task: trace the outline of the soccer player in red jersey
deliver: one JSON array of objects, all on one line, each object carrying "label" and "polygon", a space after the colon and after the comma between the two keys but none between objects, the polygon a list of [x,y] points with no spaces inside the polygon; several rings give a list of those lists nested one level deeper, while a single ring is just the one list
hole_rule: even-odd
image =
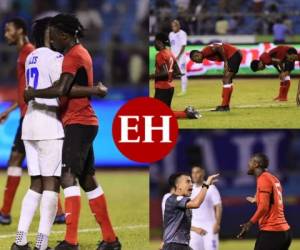
[{"label": "soccer player in red jersey", "polygon": [[256,202],[257,206],[257,209],[255,213],[247,223],[241,225],[242,229],[237,238],[241,238],[245,233],[249,231],[252,225],[258,222],[260,231],[255,245],[255,250],[265,250],[269,249],[276,250],[288,250],[291,243],[291,238],[290,227],[285,218],[282,193],[282,188],[279,180],[268,171],[269,160],[267,156],[258,152],[252,156],[248,164],[248,174],[256,176],[257,182],[257,188],[255,198],[250,199],[248,198],[249,201]]},{"label": "soccer player in red jersey", "polygon": [[80,83],[86,86],[93,87],[93,81],[92,59],[88,51],[80,44],[79,39],[83,34],[83,27],[75,16],[66,14],[59,14],[51,19],[50,24],[50,39],[54,48],[64,54],[64,58],[62,68],[62,73],[58,82],[50,88],[37,90],[31,89],[25,92],[26,99],[30,99],[35,97],[44,98],[52,98],[61,97],[61,112],[65,133],[65,137],[63,147],[61,184],[64,190],[65,198],[66,226],[67,224],[65,239],[56,246],[54,250],[68,250],[79,249],[78,240],[78,227],[81,204],[80,193],[80,189],[77,185],[77,178],[82,189],[86,192],[91,210],[95,217],[102,231],[103,241],[100,242],[97,250],[121,250],[121,244],[116,236],[110,221],[105,196],[102,188],[97,182],[95,178],[93,143],[98,131],[98,120],[89,100],[87,97],[81,98],[70,98],[66,97],[75,83]]},{"label": "soccer player in red jersey", "polygon": [[[180,77],[181,73],[176,61],[175,57],[167,46],[171,46],[170,45],[169,39],[167,35],[163,33],[158,33],[155,38],[155,47],[158,52],[156,55],[155,64],[156,69],[154,74],[150,75],[150,79],[154,79],[155,83],[155,93],[154,98],[155,98],[163,102],[168,106],[171,107],[171,103],[173,98],[175,83],[174,85],[173,78],[176,77]],[[197,119],[200,117],[199,112],[189,105],[184,111],[173,111],[176,118],[182,118]]]},{"label": "soccer player in red jersey", "polygon": [[204,59],[212,61],[224,61],[224,71],[223,80],[222,101],[221,105],[216,107],[213,111],[230,111],[230,101],[233,90],[233,79],[238,72],[240,64],[242,60],[242,55],[240,51],[235,47],[230,44],[226,43],[214,43],[205,47],[200,51],[194,50],[190,52],[190,57],[192,61],[198,63],[202,63]]},{"label": "soccer player in red jersey", "polygon": [[294,68],[294,60],[288,60],[289,57],[294,58],[294,56],[297,56],[297,51],[294,47],[284,45],[280,45],[272,49],[268,52],[264,52],[264,53],[260,55],[259,60],[253,60],[251,63],[251,68],[253,72],[259,71],[265,69],[267,65],[272,65],[276,68],[279,73],[280,83],[279,95],[273,99],[279,101],[287,101],[288,93],[290,86],[290,76],[291,72]]},{"label": "soccer player in red jersey", "polygon": [[[6,225],[11,224],[11,217],[10,215],[14,199],[22,174],[22,163],[25,157],[25,150],[23,142],[21,138],[22,130],[21,132],[23,119],[27,109],[27,105],[25,102],[23,97],[26,83],[25,82],[25,62],[27,57],[35,48],[29,41],[27,34],[27,28],[26,23],[23,19],[16,17],[6,22],[4,35],[8,45],[15,45],[19,53],[17,61],[18,98],[17,102],[13,103],[7,110],[0,114],[0,123],[5,122],[11,112],[19,106],[21,113],[21,115],[17,131],[8,164],[7,175],[8,175],[4,195],[3,204],[0,213],[0,224]],[[57,215],[55,221],[57,223],[64,223],[64,213],[59,199]]]}]

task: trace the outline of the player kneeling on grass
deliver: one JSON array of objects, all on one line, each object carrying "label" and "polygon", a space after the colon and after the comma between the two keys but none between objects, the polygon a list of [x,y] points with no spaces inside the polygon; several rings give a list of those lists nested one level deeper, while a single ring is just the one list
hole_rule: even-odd
[{"label": "player kneeling on grass", "polygon": [[[155,83],[155,93],[154,98],[155,98],[163,102],[169,107],[171,107],[171,103],[173,98],[174,92],[174,86],[173,77],[179,77],[182,75],[179,68],[175,58],[171,51],[167,46],[171,46],[170,45],[169,39],[167,35],[163,33],[158,33],[155,38],[155,47],[158,52],[156,55],[155,64],[156,69],[155,70],[155,74],[150,75],[150,79],[154,79]],[[182,118],[197,119],[201,117],[198,111],[196,111],[193,107],[189,106],[183,111],[173,111],[176,118]]]},{"label": "player kneeling on grass", "polygon": [[200,51],[194,50],[190,52],[190,57],[193,62],[198,63],[202,63],[204,59],[212,61],[224,61],[224,73],[222,81],[223,83],[222,97],[222,101],[221,105],[216,107],[217,108],[211,111],[230,111],[230,103],[231,97],[233,90],[233,79],[238,72],[242,59],[242,55],[240,51],[235,47],[230,44],[226,43],[215,43],[209,45],[205,47]]},{"label": "player kneeling on grass", "polygon": [[260,55],[259,60],[253,60],[250,66],[252,71],[255,72],[260,71],[265,69],[267,65],[272,65],[276,68],[279,73],[280,87],[278,96],[273,99],[279,101],[288,101],[288,93],[290,86],[290,76],[291,72],[294,68],[294,62],[293,58],[296,56],[297,58],[297,50],[292,47],[284,45],[280,45],[272,49],[268,52],[264,52],[264,53]]},{"label": "player kneeling on grass", "polygon": [[178,173],[173,176],[173,181],[172,185],[174,189],[173,193],[166,199],[164,207],[163,229],[163,250],[190,250],[189,244],[190,240],[191,221],[192,215],[191,209],[195,209],[199,207],[204,200],[205,196],[210,185],[217,181],[218,174],[209,176],[206,182],[203,183],[201,191],[191,200],[190,197],[192,192],[193,186],[191,178],[188,174],[182,173]]},{"label": "player kneeling on grass", "polygon": [[[59,103],[57,99],[44,99],[36,98],[35,100],[31,100],[28,105],[28,109],[25,115],[22,128],[22,138],[24,142],[26,152],[28,167],[28,171],[31,178],[31,184],[29,189],[23,199],[21,212],[16,239],[11,248],[13,250],[26,250],[31,249],[27,240],[27,234],[38,205],[40,204],[40,222],[37,236],[35,249],[41,250],[48,249],[48,237],[56,215],[58,194],[60,184],[62,153],[62,149],[64,133],[61,121],[58,117],[59,109]],[[28,87],[33,87],[37,89],[47,88],[53,85],[55,81],[59,79],[62,67],[63,55],[50,49],[49,29],[48,24],[51,18],[43,18],[35,22],[33,26],[33,38],[37,49],[30,53],[25,62],[26,82]],[[93,93],[103,94],[98,87],[92,88],[74,86],[69,95],[78,97],[82,94],[80,90],[85,89]]]},{"label": "player kneeling on grass", "polygon": [[257,204],[257,210],[250,220],[246,223],[241,225],[241,231],[237,236],[237,238],[242,238],[250,229],[252,225],[258,222],[260,230],[255,244],[255,250],[265,250],[269,249],[276,250],[288,250],[291,243],[291,236],[290,227],[285,218],[282,193],[282,188],[279,180],[268,171],[269,160],[267,156],[258,152],[252,156],[248,164],[248,174],[256,176],[257,182],[257,188],[255,197],[247,197],[247,200]]}]

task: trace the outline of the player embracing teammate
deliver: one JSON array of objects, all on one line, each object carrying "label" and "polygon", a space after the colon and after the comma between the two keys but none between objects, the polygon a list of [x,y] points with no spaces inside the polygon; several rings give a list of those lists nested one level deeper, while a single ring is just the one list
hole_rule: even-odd
[{"label": "player embracing teammate", "polygon": [[69,93],[73,85],[76,83],[92,88],[93,84],[92,60],[87,50],[80,44],[79,39],[83,34],[83,27],[75,16],[67,14],[60,14],[50,19],[49,29],[50,39],[54,48],[63,54],[64,58],[62,64],[62,72],[58,81],[53,85],[45,89],[35,89],[29,88],[25,93],[26,99],[30,100],[34,98],[55,98],[60,97],[60,107],[65,136],[62,151],[62,168],[61,185],[64,189],[66,218],[66,230],[65,239],[54,248],[58,250],[79,249],[78,240],[78,227],[81,204],[80,189],[77,184],[77,180],[88,197],[90,208],[102,230],[103,241],[99,243],[97,250],[121,249],[121,245],[116,236],[111,224],[107,209],[105,196],[102,188],[97,182],[95,178],[93,143],[98,131],[98,120],[92,108],[90,101],[87,97],[76,98],[66,97]]}]

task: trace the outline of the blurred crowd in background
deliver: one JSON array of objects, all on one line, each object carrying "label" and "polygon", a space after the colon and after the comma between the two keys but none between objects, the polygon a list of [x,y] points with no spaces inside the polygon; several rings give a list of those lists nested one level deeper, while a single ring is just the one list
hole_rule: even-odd
[{"label": "blurred crowd in background", "polygon": [[150,0],[150,8],[149,31],[151,35],[157,32],[170,32],[170,21],[176,17],[182,25],[182,29],[186,31],[188,35],[207,35],[246,34],[274,35],[274,41],[283,42],[286,36],[300,33],[300,9],[299,0]]},{"label": "blurred crowd in background", "polygon": [[61,12],[73,13],[77,16],[85,28],[85,37],[82,41],[89,51],[92,56],[94,65],[94,81],[102,81],[110,86],[113,85],[124,86],[130,83],[138,86],[147,81],[148,70],[147,65],[148,48],[144,46],[148,38],[148,18],[149,0],[141,0],[137,1],[133,0],[0,0],[0,24],[1,28],[0,45],[0,62],[2,66],[0,69],[0,86],[9,86],[16,85],[16,65],[17,53],[15,48],[6,45],[3,35],[4,26],[6,21],[14,17],[21,17],[26,20],[30,28],[34,20],[47,16],[53,16]]}]

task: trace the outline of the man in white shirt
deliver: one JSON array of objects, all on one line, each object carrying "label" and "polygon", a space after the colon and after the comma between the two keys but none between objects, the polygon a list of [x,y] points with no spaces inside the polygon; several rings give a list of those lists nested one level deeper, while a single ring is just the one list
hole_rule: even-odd
[{"label": "man in white shirt", "polygon": [[[206,196],[203,202],[199,208],[192,210],[192,221],[191,234],[190,247],[194,250],[217,250],[219,246],[219,235],[221,220],[222,213],[222,209],[221,198],[218,190],[215,185],[211,185],[207,192]],[[194,184],[191,199],[193,199],[199,192],[201,190],[205,175],[205,170],[200,166],[193,166],[191,176],[192,174],[192,180]]]},{"label": "man in white shirt", "polygon": [[180,24],[178,20],[173,20],[171,24],[172,31],[169,35],[169,39],[171,44],[171,50],[175,57],[178,65],[182,74],[181,79],[181,92],[177,95],[180,96],[185,95],[187,90],[187,83],[188,81],[186,73],[186,57],[185,48],[187,44],[187,35],[185,31],[184,31],[180,28]]}]

